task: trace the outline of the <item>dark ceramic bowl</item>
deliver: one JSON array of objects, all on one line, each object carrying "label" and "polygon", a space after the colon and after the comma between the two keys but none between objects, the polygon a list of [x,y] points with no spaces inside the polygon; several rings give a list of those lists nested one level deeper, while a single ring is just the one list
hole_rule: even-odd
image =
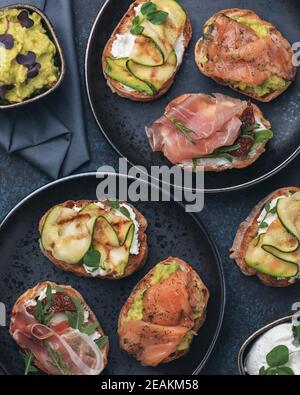
[{"label": "dark ceramic bowl", "polygon": [[60,72],[58,80],[52,87],[43,89],[43,90],[37,92],[30,97],[19,103],[0,104],[0,110],[6,110],[15,108],[23,106],[27,104],[32,103],[47,96],[56,90],[61,84],[63,80],[66,70],[65,61],[63,51],[56,34],[54,29],[51,23],[45,14],[39,9],[31,5],[25,4],[16,4],[0,8],[0,11],[7,9],[26,9],[31,15],[34,11],[41,16],[43,26],[46,31],[48,36],[54,44],[57,50],[56,60],[56,64],[59,68]]},{"label": "dark ceramic bowl", "polygon": [[266,332],[274,327],[283,323],[289,322],[293,319],[293,315],[291,315],[274,321],[258,330],[253,333],[242,345],[238,355],[238,365],[239,371],[241,375],[248,375],[245,369],[245,361],[247,354],[249,351],[254,341],[256,340],[262,335]]}]

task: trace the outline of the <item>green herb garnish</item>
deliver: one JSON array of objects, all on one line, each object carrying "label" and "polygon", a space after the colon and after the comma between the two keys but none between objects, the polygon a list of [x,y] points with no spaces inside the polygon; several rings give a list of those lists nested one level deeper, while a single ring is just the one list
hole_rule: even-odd
[{"label": "green herb garnish", "polygon": [[175,118],[169,118],[165,113],[164,117],[174,124],[177,128],[184,136],[189,142],[195,145],[196,143],[196,141],[188,134],[189,132],[192,133],[196,134],[196,132],[189,128],[185,125]]},{"label": "green herb garnish", "polygon": [[48,323],[53,316],[53,313],[49,313],[48,311],[51,306],[52,302],[52,289],[50,285],[48,283],[46,291],[46,302],[44,305],[41,300],[37,300],[36,310],[34,315],[36,320],[40,323],[44,325]]},{"label": "green herb garnish", "polygon": [[243,134],[247,133],[252,132],[260,128],[261,126],[258,124],[252,124],[254,125],[246,126],[242,126],[241,130],[242,134]]},{"label": "green herb garnish", "polygon": [[120,207],[119,211],[125,216],[129,219],[131,220],[130,214],[127,208],[125,207]]},{"label": "green herb garnish", "polygon": [[295,344],[300,346],[300,323],[297,325],[293,325],[292,329],[294,338]]},{"label": "green herb garnish", "polygon": [[47,362],[51,364],[55,367],[56,367],[59,372],[63,375],[70,375],[70,368],[68,365],[64,360],[61,352],[53,350],[49,344],[47,344],[46,347],[51,360]]},{"label": "green herb garnish", "polygon": [[98,251],[91,248],[85,255],[83,259],[83,261],[84,265],[92,269],[93,273],[94,272],[99,269],[101,257],[101,253]]},{"label": "green herb garnish", "polygon": [[266,357],[266,361],[269,367],[261,367],[259,371],[259,375],[294,375],[294,370],[289,367],[285,366],[289,361],[289,348],[283,345],[279,345],[274,348],[268,353]]},{"label": "green herb garnish", "polygon": [[117,200],[113,200],[115,201],[109,201],[107,204],[108,206],[117,210],[121,209],[120,208],[120,202]]},{"label": "green herb garnish", "polygon": [[36,367],[35,369],[35,366],[33,366],[34,357],[33,353],[29,351],[24,351],[26,352],[22,353],[21,354],[24,360],[25,367],[24,371],[24,375],[29,375],[30,373],[34,373],[38,371]]},{"label": "green herb garnish", "polygon": [[76,308],[76,312],[66,312],[66,313],[68,320],[69,325],[74,329],[78,329],[81,333],[84,333],[90,336],[94,333],[96,329],[100,326],[98,322],[87,324],[84,323],[85,319],[84,314],[84,307],[80,300],[69,295],[63,288],[59,287],[57,287],[58,292],[62,292],[68,296],[75,306]]},{"label": "green herb garnish", "polygon": [[108,337],[106,336],[101,336],[99,339],[95,340],[95,342],[100,349],[104,348],[105,346],[108,342]]},{"label": "green herb garnish", "polygon": [[160,25],[166,22],[167,19],[169,14],[167,12],[158,10],[156,4],[155,4],[151,2],[147,2],[142,5],[141,10],[142,17],[138,16],[133,17],[131,32],[134,35],[139,35],[143,33],[144,29],[142,25],[142,23],[146,20],[155,25]]},{"label": "green herb garnish", "polygon": [[270,203],[268,202],[267,202],[264,207],[266,213],[262,221],[259,226],[259,228],[267,228],[269,226],[267,222],[265,221],[269,214],[276,214],[277,210],[276,206],[271,209]]},{"label": "green herb garnish", "polygon": [[222,147],[217,149],[212,153],[202,157],[196,158],[195,159],[215,158],[222,158],[226,159],[231,162],[233,161],[233,158],[231,154],[230,156],[230,153],[238,150],[241,148],[240,144],[236,144],[231,146],[226,147]]},{"label": "green herb garnish", "polygon": [[264,141],[269,140],[273,138],[273,134],[272,130],[268,129],[266,129],[264,130],[255,131],[254,134],[254,144],[258,144]]}]

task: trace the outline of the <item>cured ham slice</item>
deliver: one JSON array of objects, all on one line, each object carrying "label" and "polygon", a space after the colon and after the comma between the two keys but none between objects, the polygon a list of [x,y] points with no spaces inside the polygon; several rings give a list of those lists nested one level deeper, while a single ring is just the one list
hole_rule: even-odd
[{"label": "cured ham slice", "polygon": [[[212,153],[218,148],[233,145],[239,135],[242,123],[240,119],[247,106],[247,102],[231,98],[227,96],[215,93],[214,97],[203,94],[190,94],[174,100],[168,106],[164,115],[145,129],[153,151],[161,151],[172,163],[177,164],[187,160],[208,155]],[[178,126],[178,122],[185,128],[185,132],[190,136],[191,140],[183,133]]]},{"label": "cured ham slice", "polygon": [[212,32],[208,34],[210,38],[205,40],[204,45],[208,60],[204,66],[207,73],[211,76],[226,81],[242,82],[248,85],[260,85],[271,76],[275,75],[289,81],[293,79],[295,71],[292,61],[291,53],[284,40],[280,40],[272,31],[264,37],[259,37],[252,28],[221,13],[214,19],[214,28]]},{"label": "cured ham slice", "polygon": [[[12,335],[16,342],[24,349],[32,352],[42,369],[53,375],[99,375],[104,367],[104,363],[102,353],[94,341],[87,335],[65,325],[64,329],[58,331],[54,330],[55,326],[51,327],[38,323],[33,315],[29,313],[23,304],[14,316],[11,328]],[[55,364],[51,355],[60,359],[60,368]]]}]

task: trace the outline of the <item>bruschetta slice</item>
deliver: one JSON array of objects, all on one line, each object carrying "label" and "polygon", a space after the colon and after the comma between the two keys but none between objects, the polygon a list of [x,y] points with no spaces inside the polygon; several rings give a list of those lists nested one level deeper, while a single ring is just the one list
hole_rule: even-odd
[{"label": "bruschetta slice", "polygon": [[34,365],[42,371],[50,375],[99,375],[107,365],[109,345],[108,341],[95,315],[86,303],[81,294],[69,286],[59,285],[49,281],[40,283],[33,288],[26,291],[17,301],[12,310],[9,333],[23,351],[25,363],[25,374],[35,371]]},{"label": "bruschetta slice", "polygon": [[276,287],[285,287],[291,285],[300,280],[300,196],[300,188],[296,187],[289,187],[285,188],[281,188],[272,193],[260,202],[251,212],[245,221],[241,223],[231,249],[231,257],[237,264],[245,275],[250,276],[257,275],[262,282],[266,285]]},{"label": "bruschetta slice", "polygon": [[203,36],[198,42],[195,49],[195,57],[196,63],[203,74],[214,79],[218,83],[228,86],[237,91],[263,102],[268,102],[276,98],[288,88],[296,76],[296,68],[293,62],[293,52],[290,44],[272,24],[262,19],[251,10],[233,8],[220,11],[212,16],[205,24]]},{"label": "bruschetta slice", "polygon": [[206,316],[206,309],[209,298],[209,292],[196,272],[186,263],[178,258],[171,257],[157,265],[137,284],[120,312],[118,330],[120,347],[138,360],[144,366],[154,366],[180,358],[188,352],[193,338],[204,323]]},{"label": "bruschetta slice", "polygon": [[266,120],[258,107],[253,103],[236,99],[220,94],[209,95],[205,94],[185,94],[172,101],[166,108],[163,116],[146,128],[146,133],[151,147],[154,152],[162,152],[170,162],[191,171],[213,171],[217,172],[234,168],[244,168],[256,161],[265,151],[266,144],[273,136],[270,123]]},{"label": "bruschetta slice", "polygon": [[59,204],[48,210],[39,223],[40,241],[41,250],[50,261],[59,268],[79,276],[99,278],[118,279],[129,276],[141,268],[146,261],[148,253],[147,237],[145,232],[147,228],[147,220],[139,211],[127,202],[111,201],[96,201],[83,200],[79,201],[69,201]]},{"label": "bruschetta slice", "polygon": [[114,93],[126,98],[136,101],[151,101],[163,95],[171,86],[183,60],[184,53],[191,39],[192,29],[188,16],[177,0],[135,0],[119,23],[105,47],[102,57],[102,68],[108,85]]}]

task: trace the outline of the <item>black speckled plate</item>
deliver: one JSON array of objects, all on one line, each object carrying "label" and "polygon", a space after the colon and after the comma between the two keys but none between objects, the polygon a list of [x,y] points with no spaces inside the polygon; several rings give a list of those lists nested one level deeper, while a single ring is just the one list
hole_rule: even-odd
[{"label": "black speckled plate", "polygon": [[[203,226],[192,215],[185,213],[183,207],[177,203],[139,203],[135,205],[149,221],[149,228],[147,232],[149,239],[149,258],[143,270],[129,278],[114,282],[106,280],[101,280],[80,278],[59,270],[43,256],[39,249],[37,228],[39,220],[46,210],[58,203],[71,199],[96,199],[96,188],[99,182],[93,173],[69,177],[52,183],[38,190],[26,198],[12,210],[0,226],[0,302],[5,303],[8,316],[17,298],[27,289],[44,280],[51,280],[61,284],[68,284],[80,291],[97,316],[110,340],[109,363],[106,374],[197,374],[202,369],[213,348],[220,330],[225,304],[225,289],[223,272],[220,257],[212,240]],[[194,341],[189,354],[183,359],[155,368],[143,367],[118,347],[117,328],[118,314],[134,286],[154,265],[169,256],[177,256],[187,261],[199,274],[209,289],[211,295],[205,324]],[[1,347],[0,364],[9,374],[22,374],[22,361],[17,346],[9,336],[7,328],[0,328]]]},{"label": "black speckled plate", "polygon": [[[123,99],[113,94],[107,86],[101,70],[101,56],[105,45],[115,27],[130,5],[131,0],[108,0],[98,15],[91,33],[86,54],[86,82],[90,103],[95,117],[103,133],[117,152],[128,159],[133,165],[144,165],[149,169],[151,165],[171,165],[160,153],[152,153],[144,130],[145,126],[161,116],[163,110],[170,101],[183,93],[198,92],[210,93],[219,92],[236,97],[247,98],[234,92],[230,89],[219,85],[201,74],[195,64],[194,57],[194,47],[202,32],[204,22],[218,10],[235,7],[251,9],[259,15],[273,23],[292,44],[300,39],[300,2],[295,0],[279,0],[275,1],[267,0],[216,0],[212,1],[200,0],[180,0],[191,18],[193,29],[193,38],[189,48],[186,53],[183,64],[170,91],[157,101],[146,103],[138,103]],[[257,103],[273,126],[274,138],[268,146],[267,152],[254,164],[244,170],[230,170],[219,174],[215,173],[207,173],[205,177],[205,191],[210,192],[220,192],[241,189],[258,183],[275,174],[297,156],[300,150],[300,99],[299,95],[300,87],[300,76],[298,72],[296,80],[288,90],[276,100],[268,104]]]}]

